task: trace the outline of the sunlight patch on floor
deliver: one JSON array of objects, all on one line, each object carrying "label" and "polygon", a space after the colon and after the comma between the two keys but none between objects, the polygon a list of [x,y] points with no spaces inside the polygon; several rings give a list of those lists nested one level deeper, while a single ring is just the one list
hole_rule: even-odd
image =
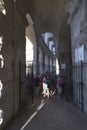
[{"label": "sunlight patch on floor", "polygon": [[40,105],[36,108],[36,110],[29,118],[26,122],[21,128],[20,130],[24,130],[24,129],[30,122],[36,115],[39,111],[45,104],[44,100],[42,100]]}]

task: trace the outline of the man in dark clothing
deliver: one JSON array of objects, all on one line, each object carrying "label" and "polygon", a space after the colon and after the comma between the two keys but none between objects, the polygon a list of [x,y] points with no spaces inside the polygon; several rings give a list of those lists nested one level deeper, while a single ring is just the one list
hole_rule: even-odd
[{"label": "man in dark clothing", "polygon": [[37,75],[34,79],[34,85],[35,91],[34,89],[35,95],[36,96],[40,95],[39,94],[39,81],[40,83],[39,78]]}]

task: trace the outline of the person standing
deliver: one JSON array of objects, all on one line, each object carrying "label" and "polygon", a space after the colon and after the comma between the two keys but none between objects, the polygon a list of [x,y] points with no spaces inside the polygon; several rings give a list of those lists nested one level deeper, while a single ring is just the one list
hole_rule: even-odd
[{"label": "person standing", "polygon": [[39,77],[37,75],[34,79],[34,88],[36,98],[38,95],[39,97]]},{"label": "person standing", "polygon": [[49,90],[47,82],[47,78],[45,77],[44,76],[43,83],[43,97],[45,97],[49,98]]},{"label": "person standing", "polygon": [[59,100],[62,92],[62,89],[63,79],[61,75],[59,75],[57,81],[57,90]]}]

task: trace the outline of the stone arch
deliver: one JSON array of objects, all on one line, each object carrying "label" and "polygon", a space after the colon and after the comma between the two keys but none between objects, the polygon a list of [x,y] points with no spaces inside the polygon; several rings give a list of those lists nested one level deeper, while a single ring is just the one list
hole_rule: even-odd
[{"label": "stone arch", "polygon": [[26,36],[27,38],[30,42],[32,44],[33,54],[32,53],[33,57],[32,59],[33,65],[33,71],[35,75],[37,69],[36,67],[38,66],[36,65],[37,63],[37,51],[36,38],[35,30],[34,26],[34,22],[30,14],[28,13],[27,12],[26,17],[28,22],[28,26],[26,28]]}]

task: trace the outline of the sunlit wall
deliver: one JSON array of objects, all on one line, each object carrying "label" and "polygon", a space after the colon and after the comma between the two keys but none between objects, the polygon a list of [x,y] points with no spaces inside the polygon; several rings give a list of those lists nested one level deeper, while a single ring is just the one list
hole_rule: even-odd
[{"label": "sunlit wall", "polygon": [[26,37],[26,62],[32,62],[33,60],[33,45],[30,40],[29,40],[27,36]]}]

